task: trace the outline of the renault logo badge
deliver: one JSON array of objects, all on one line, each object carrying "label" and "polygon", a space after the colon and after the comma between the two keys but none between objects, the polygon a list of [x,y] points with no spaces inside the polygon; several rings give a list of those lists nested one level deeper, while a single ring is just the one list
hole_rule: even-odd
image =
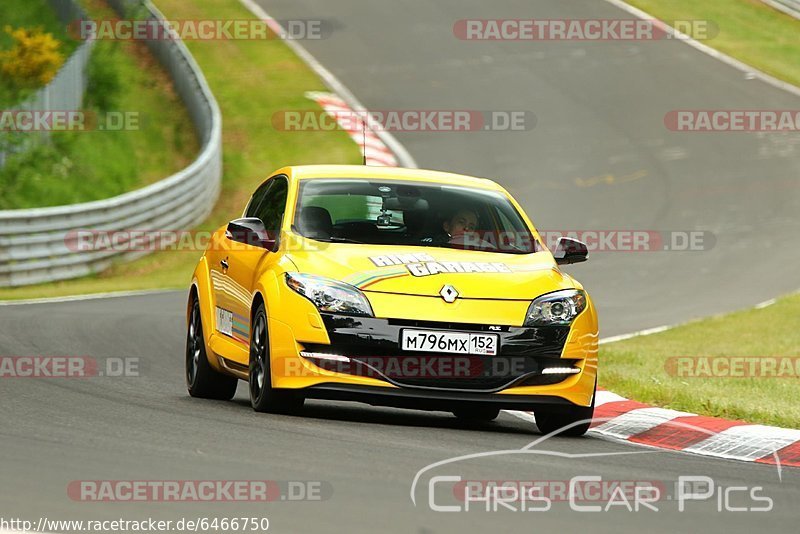
[{"label": "renault logo badge", "polygon": [[458,298],[459,294],[457,290],[451,285],[444,285],[441,289],[439,293],[443,300],[448,303],[453,303]]}]

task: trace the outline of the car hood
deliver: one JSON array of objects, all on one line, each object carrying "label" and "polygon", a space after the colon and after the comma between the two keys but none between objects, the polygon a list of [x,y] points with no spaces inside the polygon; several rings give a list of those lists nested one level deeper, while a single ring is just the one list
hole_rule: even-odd
[{"label": "car hood", "polygon": [[429,247],[368,245],[336,243],[313,243],[317,250],[309,250],[309,240],[303,240],[307,245],[286,254],[301,272],[336,279],[353,285],[366,292],[392,293],[425,296],[439,296],[444,285],[453,285],[460,298],[508,300],[529,300],[547,292],[576,287],[574,280],[559,270],[551,254],[546,251],[530,254],[508,254]]}]

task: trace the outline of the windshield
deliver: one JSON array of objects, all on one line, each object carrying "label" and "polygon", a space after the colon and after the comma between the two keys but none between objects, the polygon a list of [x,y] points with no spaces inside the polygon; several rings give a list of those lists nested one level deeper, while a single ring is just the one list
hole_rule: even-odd
[{"label": "windshield", "polygon": [[531,253],[541,249],[517,211],[504,194],[498,192],[430,183],[359,179],[336,180],[323,179],[301,181],[293,230],[306,237],[327,242],[350,242],[366,244],[426,246],[522,254]]}]

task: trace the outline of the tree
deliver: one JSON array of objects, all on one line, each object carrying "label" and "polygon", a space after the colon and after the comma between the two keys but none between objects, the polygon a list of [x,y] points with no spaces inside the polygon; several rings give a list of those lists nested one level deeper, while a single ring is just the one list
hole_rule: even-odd
[{"label": "tree", "polygon": [[49,83],[55,76],[66,59],[60,51],[61,43],[50,34],[38,29],[12,28],[6,25],[5,30],[14,40],[14,46],[9,50],[0,52],[0,72],[10,80],[12,86],[17,90],[30,89],[35,89]]}]

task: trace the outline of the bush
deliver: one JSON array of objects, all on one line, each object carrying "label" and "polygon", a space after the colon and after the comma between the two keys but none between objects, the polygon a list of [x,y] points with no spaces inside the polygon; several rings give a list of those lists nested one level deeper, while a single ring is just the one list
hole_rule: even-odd
[{"label": "bush", "polygon": [[86,101],[87,105],[95,107],[99,110],[105,112],[113,110],[119,98],[122,87],[117,61],[117,42],[96,42],[88,67],[88,83]]},{"label": "bush", "polygon": [[61,42],[54,38],[52,34],[44,32],[40,29],[12,28],[6,25],[5,30],[14,40],[14,44],[11,50],[0,52],[0,71],[9,80],[11,85],[17,90],[34,89],[49,83],[55,76],[65,60],[64,55],[60,52]]}]

